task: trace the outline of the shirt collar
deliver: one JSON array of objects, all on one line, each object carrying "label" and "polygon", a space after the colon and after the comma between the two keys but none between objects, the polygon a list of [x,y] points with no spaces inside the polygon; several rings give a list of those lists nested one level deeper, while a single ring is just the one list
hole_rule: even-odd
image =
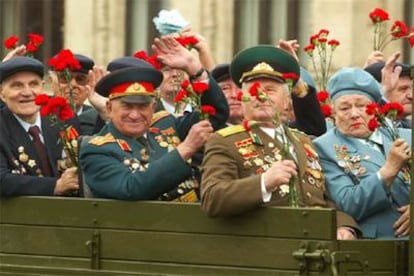
[{"label": "shirt collar", "polygon": [[42,132],[41,121],[40,114],[38,111],[36,115],[36,119],[34,123],[35,124],[31,124],[26,122],[19,117],[13,113],[14,116],[24,129],[26,133],[27,132],[28,132],[30,127],[35,125],[39,127],[40,131],[41,134]]}]

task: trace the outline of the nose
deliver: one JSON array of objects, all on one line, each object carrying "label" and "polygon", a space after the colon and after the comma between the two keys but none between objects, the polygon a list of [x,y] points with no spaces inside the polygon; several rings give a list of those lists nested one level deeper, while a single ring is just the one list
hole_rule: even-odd
[{"label": "nose", "polygon": [[130,118],[135,120],[141,118],[142,115],[140,109],[138,108],[132,108],[129,113],[128,115]]},{"label": "nose", "polygon": [[350,109],[351,114],[351,118],[354,119],[358,118],[362,115],[360,114],[361,110],[360,109],[356,107],[352,107],[351,111]]}]

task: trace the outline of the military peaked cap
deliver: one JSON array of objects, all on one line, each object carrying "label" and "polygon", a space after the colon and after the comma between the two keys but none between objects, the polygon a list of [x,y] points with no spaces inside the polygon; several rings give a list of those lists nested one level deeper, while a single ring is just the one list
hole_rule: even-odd
[{"label": "military peaked cap", "polygon": [[131,67],[129,68],[120,69],[112,72],[101,79],[96,85],[95,90],[101,95],[109,98],[110,100],[120,98],[122,101],[130,103],[144,103],[151,102],[153,97],[155,97],[155,90],[161,83],[163,79],[163,76],[161,72],[153,68],[143,68]]},{"label": "military peaked cap", "polygon": [[[259,45],[240,51],[233,59],[230,65],[230,74],[235,84],[240,87],[243,82],[250,81],[259,78],[268,78],[276,80],[280,82],[284,82],[282,75],[285,73],[294,73],[298,76],[300,76],[300,68],[298,63],[295,58],[285,51],[270,45]],[[297,79],[293,82],[296,83]]]}]

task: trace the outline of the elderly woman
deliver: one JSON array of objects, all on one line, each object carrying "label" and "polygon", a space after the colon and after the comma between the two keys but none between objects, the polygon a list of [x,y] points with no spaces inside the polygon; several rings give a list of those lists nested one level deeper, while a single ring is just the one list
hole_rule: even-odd
[{"label": "elderly woman", "polygon": [[331,96],[335,126],[323,135],[314,140],[325,173],[328,191],[331,197],[341,210],[351,215],[359,224],[365,238],[381,238],[388,239],[407,236],[410,230],[409,209],[410,180],[408,171],[403,170],[410,158],[411,152],[411,130],[405,129],[399,129],[400,138],[394,141],[386,129],[381,127],[372,132],[368,127],[368,122],[372,117],[366,113],[366,105],[371,102],[378,102],[381,97],[381,88],[374,78],[362,69],[354,68],[344,68],[336,73],[328,82],[328,90]]}]

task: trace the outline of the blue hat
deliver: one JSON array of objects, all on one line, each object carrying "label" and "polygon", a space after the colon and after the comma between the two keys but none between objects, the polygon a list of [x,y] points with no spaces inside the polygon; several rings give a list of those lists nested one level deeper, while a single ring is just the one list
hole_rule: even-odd
[{"label": "blue hat", "polygon": [[329,79],[327,88],[332,100],[334,100],[341,96],[346,95],[350,95],[355,94],[367,96],[371,100],[377,102],[381,99],[381,87],[379,83],[368,73],[362,69],[354,67],[356,68],[344,68],[338,71]]},{"label": "blue hat", "polygon": [[93,60],[90,58],[86,56],[79,54],[74,54],[74,56],[79,62],[81,66],[81,67],[77,72],[85,73],[87,74],[93,67],[95,65]]},{"label": "blue hat", "polygon": [[[370,65],[363,69],[372,75],[377,81],[381,83],[382,79],[382,70],[385,65],[385,62],[378,62]],[[413,80],[414,76],[414,66],[409,66],[411,65],[407,64],[396,62],[394,68],[398,66],[399,66],[403,69],[402,70],[399,77],[408,77]]]},{"label": "blue hat", "polygon": [[300,76],[303,81],[308,85],[313,87],[316,88],[316,84],[313,78],[310,74],[304,67],[300,67]]},{"label": "blue hat", "polygon": [[117,58],[108,63],[107,67],[107,71],[112,72],[120,69],[133,67],[140,68],[145,68],[154,69],[154,68],[151,64],[147,62],[142,59],[131,56],[127,56],[123,57]]},{"label": "blue hat", "polygon": [[28,57],[18,56],[5,61],[0,63],[0,83],[4,81],[7,78],[16,73],[21,72],[32,72],[38,75],[43,79],[44,69],[44,65],[39,60]]},{"label": "blue hat", "polygon": [[116,70],[103,77],[95,86],[95,91],[101,95],[107,97],[111,100],[119,98],[121,101],[131,103],[146,103],[151,102],[156,95],[155,90],[161,83],[163,79],[163,74],[159,71],[153,68],[144,68],[130,67]]},{"label": "blue hat", "polygon": [[230,64],[226,63],[224,64],[219,64],[213,68],[213,69],[211,72],[212,77],[214,78],[216,82],[220,82],[229,79],[231,79],[230,72]]}]

